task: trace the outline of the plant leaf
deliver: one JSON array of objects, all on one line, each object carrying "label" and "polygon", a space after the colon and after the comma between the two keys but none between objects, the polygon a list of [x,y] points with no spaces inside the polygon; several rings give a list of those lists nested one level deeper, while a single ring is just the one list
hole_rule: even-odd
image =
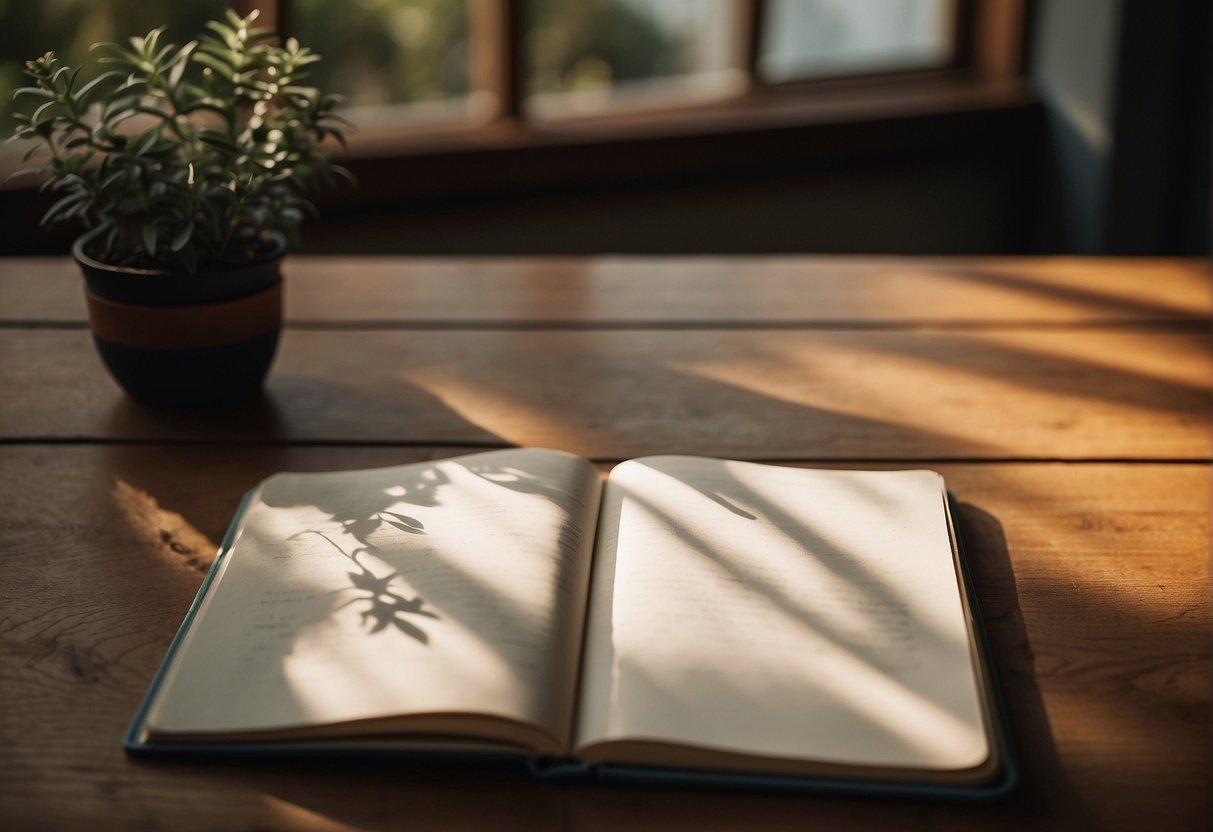
[{"label": "plant leaf", "polygon": [[4,182],[7,182],[20,177],[38,174],[47,172],[47,168],[30,168],[20,169],[11,173],[5,177]]},{"label": "plant leaf", "polygon": [[126,174],[120,170],[112,173],[99,183],[97,187],[97,191],[104,191],[109,189],[113,185],[122,179]]},{"label": "plant leaf", "polygon": [[117,70],[110,70],[99,75],[76,91],[73,96],[74,100],[81,101],[85,100],[88,95],[101,84],[115,77],[123,77],[125,74]]},{"label": "plant leaf", "polygon": [[21,87],[13,91],[12,98],[15,100],[18,96],[25,95],[33,95],[39,97],[50,99],[55,99],[54,93],[37,87]]},{"label": "plant leaf", "polygon": [[205,110],[216,113],[220,116],[231,126],[234,121],[234,115],[219,102],[209,98],[204,100],[196,101],[181,108],[181,114],[188,114],[200,110]]},{"label": "plant leaf", "polygon": [[180,252],[190,240],[194,230],[194,222],[190,219],[174,237],[170,245],[171,252]]},{"label": "plant leaf", "polygon": [[198,41],[191,41],[179,50],[172,60],[172,67],[170,71],[168,80],[171,87],[175,89],[179,86],[190,55],[198,45]]},{"label": "plant leaf", "polygon": [[200,131],[198,136],[199,140],[206,144],[226,151],[230,153],[240,153],[239,148],[222,134],[212,130]]},{"label": "plant leaf", "polygon": [[192,55],[192,60],[206,67],[211,69],[230,81],[233,79],[234,72],[227,64],[204,51],[200,50]]},{"label": "plant leaf", "polygon": [[132,152],[136,156],[142,156],[149,150],[156,141],[158,137],[157,132],[154,128],[145,132]]},{"label": "plant leaf", "polygon": [[156,225],[149,221],[144,223],[142,230],[142,237],[146,251],[150,257],[154,257],[156,252],[157,240],[157,230]]},{"label": "plant leaf", "polygon": [[68,214],[68,210],[75,204],[89,199],[89,194],[82,192],[76,191],[65,196],[54,203],[43,216],[42,223],[46,225],[64,217]]},{"label": "plant leaf", "polygon": [[38,127],[42,120],[43,115],[52,107],[59,103],[56,99],[46,102],[38,107],[30,118],[30,123],[31,127]]},{"label": "plant leaf", "polygon": [[191,245],[185,245],[177,254],[178,259],[185,265],[186,269],[189,273],[193,273],[197,271],[198,258],[195,246]]}]

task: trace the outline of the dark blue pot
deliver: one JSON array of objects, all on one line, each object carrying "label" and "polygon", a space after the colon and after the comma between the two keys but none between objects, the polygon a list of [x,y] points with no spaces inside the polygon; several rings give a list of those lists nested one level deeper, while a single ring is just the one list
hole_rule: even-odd
[{"label": "dark blue pot", "polygon": [[200,271],[194,274],[115,267],[95,260],[84,252],[87,236],[77,239],[72,251],[82,270],[94,342],[110,374],[133,399],[152,406],[176,409],[205,409],[225,407],[248,398],[260,389],[271,365],[279,339],[282,315],[281,261],[286,247],[285,240],[277,237],[275,248],[262,258],[239,267]]}]

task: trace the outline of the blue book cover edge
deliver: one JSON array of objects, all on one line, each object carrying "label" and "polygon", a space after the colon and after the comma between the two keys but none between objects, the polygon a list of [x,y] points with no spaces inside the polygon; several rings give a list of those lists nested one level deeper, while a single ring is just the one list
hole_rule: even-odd
[{"label": "blue book cover edge", "polygon": [[757,774],[706,770],[672,769],[606,764],[592,765],[573,759],[539,757],[520,752],[477,752],[391,747],[372,747],[357,743],[291,743],[289,747],[272,743],[155,743],[142,740],[144,723],[153,698],[202,601],[234,543],[242,519],[254,492],[245,493],[220,545],[218,553],[153,678],[122,740],[125,749],[130,755],[198,759],[231,759],[296,757],[413,760],[419,762],[471,764],[479,770],[519,767],[534,777],[549,781],[596,782],[625,786],[666,786],[686,788],[719,788],[743,790],[986,803],[1007,797],[1018,786],[1019,770],[1002,690],[991,656],[986,630],[970,575],[963,542],[954,522],[959,509],[954,493],[947,491],[948,527],[958,555],[960,578],[969,606],[982,669],[987,676],[992,698],[990,708],[1001,764],[997,780],[977,786],[856,779]]}]

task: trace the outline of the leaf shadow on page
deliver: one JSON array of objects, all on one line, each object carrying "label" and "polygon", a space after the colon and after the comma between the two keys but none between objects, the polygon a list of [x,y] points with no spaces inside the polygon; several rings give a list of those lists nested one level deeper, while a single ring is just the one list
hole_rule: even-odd
[{"label": "leaf shadow on page", "polygon": [[[438,492],[449,480],[437,466],[426,465],[400,472],[391,488],[359,490],[361,497],[356,508],[349,503],[341,489],[313,492],[309,503],[329,516],[340,534],[350,537],[358,545],[348,549],[337,543],[326,530],[308,529],[292,535],[288,540],[296,540],[312,535],[320,537],[358,570],[347,574],[351,585],[333,592],[352,591],[358,595],[339,604],[332,612],[354,605],[369,605],[360,610],[360,617],[370,633],[379,633],[391,627],[423,644],[429,644],[428,634],[410,618],[417,616],[437,620],[437,614],[425,608],[425,600],[419,593],[409,597],[392,585],[401,575],[399,569],[386,575],[378,575],[360,559],[361,555],[381,556],[381,551],[370,539],[371,535],[386,527],[413,537],[427,534],[421,521],[394,508],[401,503],[430,507],[439,505]],[[262,499],[268,506],[280,508],[295,507],[296,501],[279,499],[272,487],[262,490]]]},{"label": "leaf shadow on page", "polygon": [[464,464],[467,470],[487,481],[504,488],[521,493],[540,495],[560,505],[568,496],[567,491],[558,487],[541,477],[513,466],[504,466],[480,462]]},{"label": "leaf shadow on page", "polygon": [[[357,567],[358,571],[347,573],[351,586],[334,591],[352,590],[359,594],[338,605],[333,612],[352,605],[366,604],[370,605],[359,611],[362,622],[369,626],[369,633],[382,632],[390,626],[423,644],[430,643],[426,632],[410,620],[408,616],[418,616],[436,620],[440,617],[425,608],[425,600],[419,595],[409,598],[392,587],[392,582],[399,577],[398,571],[380,577],[357,558],[359,554],[370,551],[370,547],[363,547],[347,552],[324,533],[316,530],[308,530],[291,536],[288,540],[314,534],[324,539],[339,553]],[[425,532],[402,523],[389,523],[398,528],[403,527],[411,533],[420,534]],[[420,525],[418,521],[406,518],[416,525]]]},{"label": "leaf shadow on page", "polygon": [[[495,653],[508,654],[511,639],[541,637],[532,631],[532,611],[519,604],[506,585],[496,585],[484,572],[477,573],[457,551],[460,546],[496,552],[498,541],[518,537],[511,514],[482,530],[481,536],[464,539],[468,519],[459,514],[454,526],[446,513],[468,496],[463,491],[478,481],[490,503],[498,489],[543,499],[562,509],[575,495],[565,478],[572,463],[565,461],[560,476],[520,468],[495,458],[499,451],[439,461],[379,469],[329,472],[322,475],[290,475],[280,486],[272,477],[260,491],[260,502],[273,510],[302,510],[313,519],[287,539],[344,560],[354,570],[341,570],[346,578],[340,588],[326,587],[321,594],[335,598],[325,615],[334,615],[351,606],[357,609],[368,635],[393,629],[429,646],[439,621],[459,628],[481,628],[472,619],[494,620],[499,624],[478,634]],[[562,522],[557,545],[571,551],[582,542],[576,523]],[[289,485],[298,476],[312,480],[305,488]],[[422,518],[439,519],[438,527],[430,528]]]}]

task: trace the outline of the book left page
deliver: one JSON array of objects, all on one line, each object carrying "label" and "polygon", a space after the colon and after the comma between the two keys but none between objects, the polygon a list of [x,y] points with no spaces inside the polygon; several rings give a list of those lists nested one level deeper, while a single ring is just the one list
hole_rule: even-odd
[{"label": "book left page", "polygon": [[522,745],[542,753],[558,753],[568,745],[600,478],[592,464],[566,453],[540,450],[505,450],[385,469],[274,475],[255,492],[232,545],[162,680],[146,719],[146,738],[159,741],[267,739],[403,733],[472,737]]}]

